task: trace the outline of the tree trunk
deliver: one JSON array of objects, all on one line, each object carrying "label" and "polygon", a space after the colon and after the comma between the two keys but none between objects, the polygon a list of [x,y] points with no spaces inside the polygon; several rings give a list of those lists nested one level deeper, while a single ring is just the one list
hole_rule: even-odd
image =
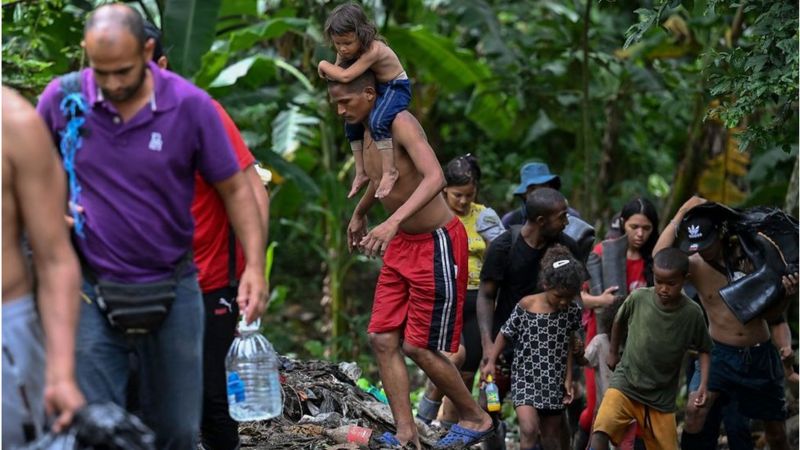
[{"label": "tree trunk", "polygon": [[590,24],[590,14],[593,0],[587,0],[584,12],[583,20],[582,41],[581,43],[583,56],[581,66],[582,112],[582,129],[580,137],[584,159],[584,181],[583,186],[584,202],[583,209],[585,217],[597,217],[597,207],[595,203],[595,191],[598,189],[593,189],[586,184],[593,179],[593,171],[592,144],[590,117],[589,81],[590,75],[588,66],[589,54],[589,46],[588,35]]},{"label": "tree trunk", "polygon": [[695,96],[694,112],[682,158],[677,170],[670,195],[662,212],[660,228],[663,229],[684,201],[694,194],[699,176],[703,168],[703,129],[702,125],[706,110],[705,90],[701,89]]},{"label": "tree trunk", "polygon": [[[601,152],[597,180],[598,192],[609,192],[616,179],[613,175],[615,171],[612,163],[615,159],[620,162],[620,158],[615,158],[618,145],[623,108],[621,103],[625,101],[622,87],[615,97],[606,102],[604,110],[606,118],[606,123],[601,143]],[[608,196],[604,196],[598,200],[598,208],[595,216],[586,216],[592,218],[599,237],[601,232],[605,230],[612,214],[609,210]]]},{"label": "tree trunk", "polygon": [[794,161],[794,167],[789,183],[785,200],[784,209],[787,213],[797,218],[799,213],[798,208],[798,170],[800,167],[800,160],[796,158]]}]

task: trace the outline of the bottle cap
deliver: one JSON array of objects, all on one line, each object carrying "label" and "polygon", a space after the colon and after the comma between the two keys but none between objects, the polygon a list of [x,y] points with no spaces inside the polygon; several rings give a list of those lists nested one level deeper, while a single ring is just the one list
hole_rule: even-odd
[{"label": "bottle cap", "polygon": [[260,329],[260,318],[257,319],[250,324],[247,324],[246,320],[244,315],[240,315],[240,320],[238,326],[238,330],[240,334],[250,333],[254,332],[258,332]]},{"label": "bottle cap", "polygon": [[491,383],[493,382],[493,377],[490,373],[486,378],[486,382]]}]

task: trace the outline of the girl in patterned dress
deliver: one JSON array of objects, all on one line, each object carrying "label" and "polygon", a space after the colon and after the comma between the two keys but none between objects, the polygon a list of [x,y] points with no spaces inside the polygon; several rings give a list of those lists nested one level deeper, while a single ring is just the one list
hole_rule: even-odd
[{"label": "girl in patterned dress", "polygon": [[487,363],[482,369],[482,378],[489,374],[494,375],[496,359],[508,342],[513,346],[514,354],[511,382],[512,396],[520,428],[520,450],[558,449],[562,416],[565,406],[573,401],[572,376],[574,334],[580,327],[581,310],[573,301],[579,294],[582,282],[585,278],[585,269],[564,246],[557,245],[550,248],[542,259],[539,280],[543,292],[522,298],[508,320],[501,329],[489,354]]}]

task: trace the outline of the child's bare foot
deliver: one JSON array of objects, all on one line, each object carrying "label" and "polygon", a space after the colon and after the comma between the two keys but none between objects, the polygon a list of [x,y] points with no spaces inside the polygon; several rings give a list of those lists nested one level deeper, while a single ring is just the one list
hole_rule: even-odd
[{"label": "child's bare foot", "polygon": [[357,194],[369,181],[369,178],[363,173],[356,173],[352,183],[351,189],[347,197],[351,198]]},{"label": "child's bare foot", "polygon": [[380,199],[386,197],[390,192],[399,176],[399,173],[396,168],[392,168],[389,172],[384,172],[377,190],[376,189],[375,197]]}]

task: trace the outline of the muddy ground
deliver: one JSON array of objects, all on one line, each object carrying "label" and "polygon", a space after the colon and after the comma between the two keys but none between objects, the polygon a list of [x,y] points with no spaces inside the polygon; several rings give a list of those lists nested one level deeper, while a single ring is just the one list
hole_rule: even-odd
[{"label": "muddy ground", "polygon": [[[337,450],[365,448],[376,449],[384,448],[375,439],[386,431],[395,431],[389,406],[364,391],[355,384],[361,372],[351,363],[336,364],[319,361],[301,361],[282,358],[281,380],[283,389],[284,407],[282,416],[269,421],[242,423],[240,429],[243,449],[262,450]],[[337,443],[332,434],[336,428],[352,425],[373,429],[370,444],[359,447],[355,444]],[[798,403],[795,391],[789,394],[789,418],[787,426],[791,449],[798,450]],[[419,423],[423,448],[428,449],[444,434],[444,430],[435,426],[429,427]],[[768,449],[760,429],[755,425],[753,434],[756,449]],[[508,450],[518,450],[516,443],[516,430],[512,427],[509,431]],[[721,436],[718,449],[725,450],[729,448],[725,437]]]}]

